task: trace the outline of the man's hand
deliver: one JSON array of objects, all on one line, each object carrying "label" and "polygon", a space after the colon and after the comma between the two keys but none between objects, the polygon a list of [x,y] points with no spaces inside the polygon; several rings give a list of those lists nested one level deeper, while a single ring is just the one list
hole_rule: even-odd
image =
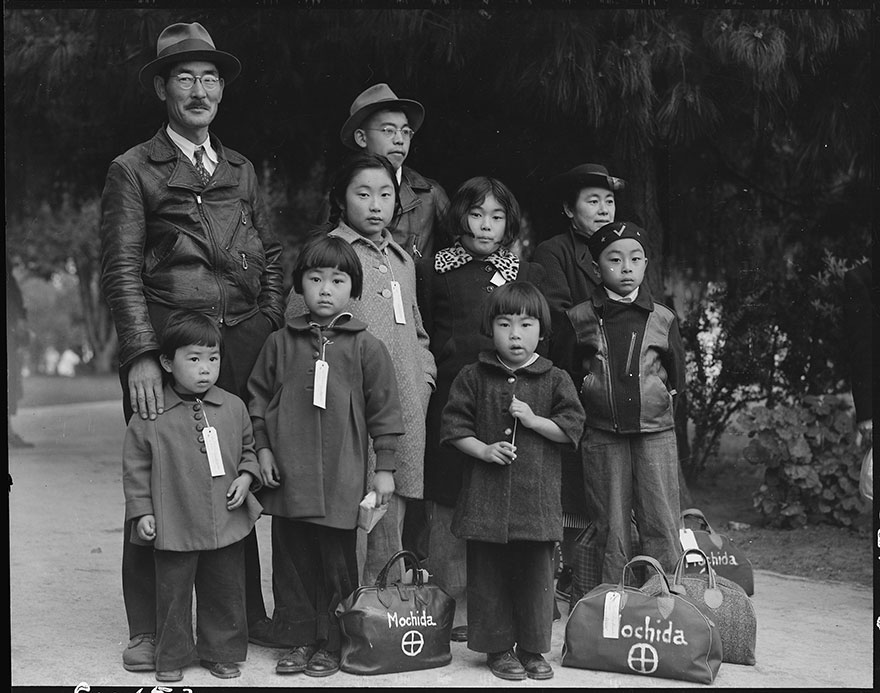
[{"label": "man's hand", "polygon": [[162,377],[162,370],[159,364],[157,355],[151,354],[144,354],[133,361],[128,374],[128,384],[130,401],[133,411],[139,414],[141,418],[154,420],[164,412],[164,399]]}]

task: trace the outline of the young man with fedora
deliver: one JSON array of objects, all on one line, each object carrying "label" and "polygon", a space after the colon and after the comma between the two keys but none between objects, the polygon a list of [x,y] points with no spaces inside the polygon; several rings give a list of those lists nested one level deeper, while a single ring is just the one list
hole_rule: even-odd
[{"label": "young man with fedora", "polygon": [[[225,147],[209,131],[226,88],[242,71],[238,58],[216,49],[208,32],[199,23],[177,23],[162,30],[157,42],[157,57],[140,70],[139,82],[165,104],[168,120],[153,137],[115,158],[109,168],[102,197],[101,243],[102,247],[102,290],[111,310],[119,341],[119,367],[126,422],[134,414],[149,420],[162,415],[165,406],[157,337],[169,312],[185,307],[213,317],[220,326],[223,342],[218,386],[246,400],[248,375],[267,336],[283,324],[281,245],[273,233],[252,163],[239,153]],[[124,598],[131,639],[123,655],[124,668],[137,672],[155,669],[156,586],[152,547],[131,543],[133,519],[125,524],[122,566]],[[253,531],[245,541],[246,603],[250,641],[271,640],[271,626],[263,602],[256,535]],[[193,434],[200,437],[204,422],[195,416]]]},{"label": "young man with fedora", "polygon": [[352,103],[349,117],[341,129],[340,136],[344,145],[355,150],[364,149],[371,153],[386,156],[395,168],[400,189],[401,213],[391,230],[394,240],[416,260],[446,245],[439,236],[443,233],[441,221],[449,203],[448,195],[437,182],[423,176],[404,164],[409,152],[412,140],[424,121],[425,113],[423,105],[415,100],[398,98],[386,83],[380,83],[367,88]]}]

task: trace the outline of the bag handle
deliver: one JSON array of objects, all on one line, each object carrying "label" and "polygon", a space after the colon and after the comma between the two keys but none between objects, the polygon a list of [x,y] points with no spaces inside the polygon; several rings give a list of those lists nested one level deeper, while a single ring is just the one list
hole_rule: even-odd
[{"label": "bag handle", "polygon": [[716,574],[710,563],[706,554],[701,549],[695,548],[691,548],[685,550],[678,559],[675,569],[673,579],[673,584],[680,584],[684,574],[688,554],[698,554],[703,560],[707,568],[708,580],[708,586],[711,590],[716,588]]},{"label": "bag handle", "polygon": [[691,508],[681,512],[680,518],[683,525],[686,518],[696,518],[700,521],[704,529],[708,531],[711,534],[717,534],[710,525],[704,514],[699,509]]},{"label": "bag handle", "polygon": [[651,566],[661,578],[661,592],[663,596],[669,597],[671,591],[667,575],[657,560],[650,556],[644,555],[638,555],[626,563],[623,569],[620,583],[618,587],[619,591],[623,593],[625,586],[626,569],[631,569],[637,565],[645,564]]},{"label": "bag handle", "polygon": [[393,565],[400,559],[409,560],[413,568],[413,584],[421,587],[424,583],[424,578],[418,557],[413,552],[406,550],[400,550],[395,553],[387,562],[378,575],[376,579],[375,585],[380,588],[386,588],[388,573]]}]

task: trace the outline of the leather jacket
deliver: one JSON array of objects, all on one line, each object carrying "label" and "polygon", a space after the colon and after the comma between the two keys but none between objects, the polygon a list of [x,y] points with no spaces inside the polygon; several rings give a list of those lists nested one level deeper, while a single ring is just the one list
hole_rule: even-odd
[{"label": "leather jacket", "polygon": [[207,187],[202,185],[190,160],[171,142],[164,127],[151,139],[132,148],[111,162],[102,196],[101,241],[102,263],[101,285],[118,331],[120,367],[128,364],[139,355],[159,349],[157,339],[148,311],[148,305],[191,309],[216,317],[221,324],[236,325],[261,311],[276,329],[282,325],[284,304],[281,259],[282,246],[272,231],[252,164],[238,152],[225,148],[212,135],[212,144],[220,160]]},{"label": "leather jacket", "polygon": [[443,219],[449,204],[449,199],[445,191],[436,181],[426,178],[407,166],[403,166],[400,193],[401,212],[395,224],[389,228],[395,241],[415,260],[448,246]]}]

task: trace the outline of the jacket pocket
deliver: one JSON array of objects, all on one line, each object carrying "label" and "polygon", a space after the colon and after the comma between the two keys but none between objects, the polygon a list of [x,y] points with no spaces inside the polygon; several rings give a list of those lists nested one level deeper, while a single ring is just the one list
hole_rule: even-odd
[{"label": "jacket pocket", "polygon": [[175,229],[166,235],[161,242],[152,248],[145,258],[144,274],[150,275],[161,269],[174,254],[175,250],[180,246],[181,236],[180,232]]}]

